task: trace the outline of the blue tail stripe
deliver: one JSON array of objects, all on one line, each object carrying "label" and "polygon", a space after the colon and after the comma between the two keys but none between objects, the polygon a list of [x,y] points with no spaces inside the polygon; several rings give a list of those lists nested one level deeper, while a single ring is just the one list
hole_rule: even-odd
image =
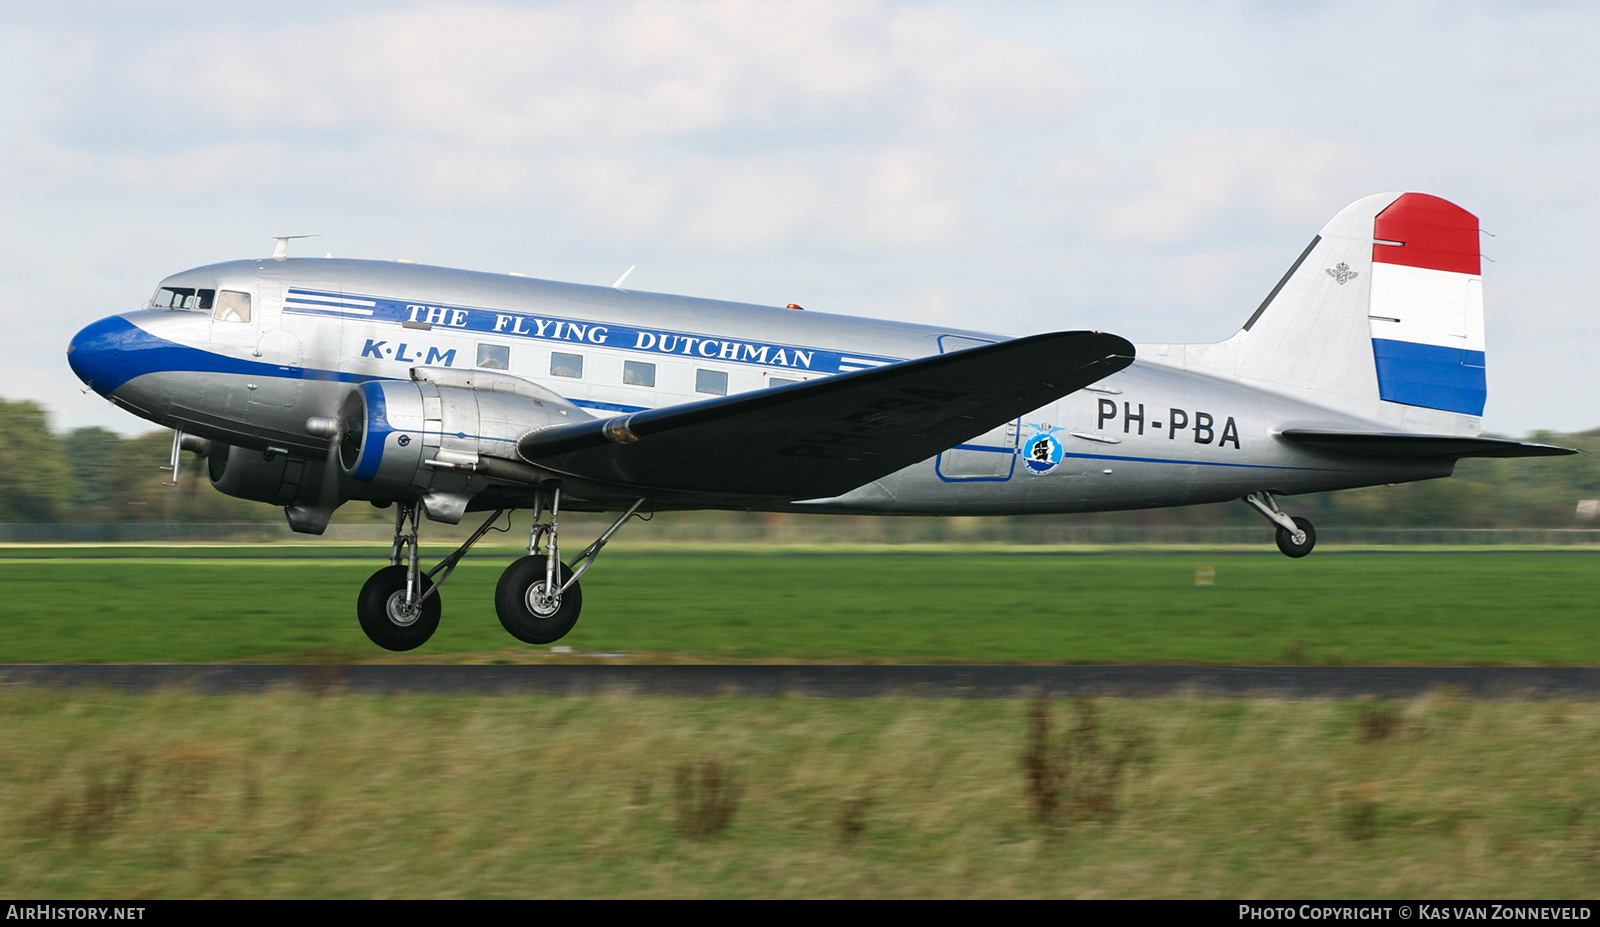
[{"label": "blue tail stripe", "polygon": [[1383,400],[1409,405],[1473,415],[1481,415],[1486,401],[1485,352],[1374,338],[1373,344],[1380,395]]}]

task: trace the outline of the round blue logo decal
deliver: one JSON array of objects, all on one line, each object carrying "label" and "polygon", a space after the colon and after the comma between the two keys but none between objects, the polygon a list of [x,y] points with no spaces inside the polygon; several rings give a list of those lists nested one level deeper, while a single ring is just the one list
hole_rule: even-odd
[{"label": "round blue logo decal", "polygon": [[408,446],[411,440],[409,435],[402,434],[397,439],[397,444],[402,447]]},{"label": "round blue logo decal", "polygon": [[1052,433],[1041,430],[1028,437],[1022,446],[1025,465],[1029,473],[1040,476],[1048,474],[1058,467],[1062,460],[1064,452],[1062,446]]}]

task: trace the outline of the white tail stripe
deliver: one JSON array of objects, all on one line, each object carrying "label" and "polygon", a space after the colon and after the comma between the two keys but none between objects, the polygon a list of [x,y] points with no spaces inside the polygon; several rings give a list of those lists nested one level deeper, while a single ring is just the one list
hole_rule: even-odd
[{"label": "white tail stripe", "polygon": [[1369,312],[1373,337],[1383,339],[1481,352],[1485,350],[1482,320],[1481,278],[1461,273],[1395,264],[1375,263],[1371,265],[1372,281]]}]

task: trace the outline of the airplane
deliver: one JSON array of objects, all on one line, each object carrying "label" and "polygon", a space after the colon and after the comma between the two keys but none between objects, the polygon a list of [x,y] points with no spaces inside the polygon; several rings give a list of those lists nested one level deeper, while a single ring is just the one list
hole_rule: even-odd
[{"label": "airplane", "polygon": [[[1314,525],[1281,509],[1277,496],[1447,477],[1461,458],[1575,454],[1571,449],[1480,436],[1486,389],[1478,218],[1436,196],[1412,192],[1368,195],[1340,211],[1308,244],[1235,335],[1216,344],[1135,344],[1110,333],[1067,330],[1022,336],[643,292],[495,274],[389,261],[289,258],[286,235],[270,257],[212,264],[166,277],[145,307],[92,322],[71,340],[67,359],[80,380],[114,404],[173,431],[174,479],[181,448],[203,454],[211,484],[226,494],[283,507],[292,530],[320,535],[341,503],[358,499],[396,510],[389,562],[362,586],[356,608],[361,627],[377,646],[403,652],[425,644],[441,620],[440,585],[506,510],[532,510],[528,552],[505,569],[494,596],[501,625],[519,641],[548,645],[572,629],[582,608],[581,578],[630,516],[685,509],[900,515],[1002,515],[1089,512],[1243,500],[1267,519],[1283,554],[1302,558],[1314,548]],[[460,547],[424,572],[418,556],[419,517],[455,525],[469,512],[491,513]],[[619,513],[609,527],[570,561],[561,559],[560,513],[574,511]]]}]

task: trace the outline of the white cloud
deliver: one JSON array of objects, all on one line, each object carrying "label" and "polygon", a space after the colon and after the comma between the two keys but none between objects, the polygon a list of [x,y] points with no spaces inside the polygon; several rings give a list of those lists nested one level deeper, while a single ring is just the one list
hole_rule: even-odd
[{"label": "white cloud", "polygon": [[1197,133],[1181,140],[1171,154],[1157,162],[1140,192],[1107,205],[1097,230],[1111,241],[1151,243],[1182,241],[1203,233],[1227,214],[1243,209],[1276,221],[1305,221],[1327,211],[1329,203],[1354,198],[1349,182],[1367,166],[1368,156],[1349,144],[1300,136],[1280,130],[1228,130]]},{"label": "white cloud", "polygon": [[[809,242],[848,249],[923,248],[946,243],[973,210],[974,172],[1011,135],[1058,130],[1078,102],[1083,86],[1058,53],[1027,42],[984,37],[962,15],[940,7],[831,0],[801,5],[722,0],[699,4],[635,1],[528,9],[491,5],[432,5],[272,29],[209,28],[177,33],[143,49],[127,64],[99,49],[100,98],[76,98],[66,89],[51,96],[67,104],[11,152],[4,180],[21,197],[137,195],[158,198],[312,198],[382,210],[415,209],[538,215],[577,234],[614,239],[664,239],[689,247],[738,252]],[[89,115],[101,109],[132,127],[124,138]]]},{"label": "white cloud", "polygon": [[771,2],[630,0],[325,5],[289,0],[270,9],[185,3],[35,5],[0,24],[0,286],[11,340],[0,351],[0,395],[50,398],[71,375],[44,384],[68,336],[86,321],[137,303],[164,272],[268,249],[268,234],[325,232],[314,247],[348,256],[399,257],[608,283],[633,262],[640,287],[1019,332],[1067,326],[1101,328],[1155,342],[1217,338],[1246,316],[1316,228],[1347,202],[1378,189],[1435,191],[1482,215],[1495,240],[1494,305],[1530,319],[1490,348],[1497,371],[1491,405],[1519,417],[1492,427],[1592,424],[1598,369],[1578,355],[1596,338],[1581,243],[1592,240],[1600,185],[1592,169],[1600,14],[1582,5],[1469,6],[1442,21],[1433,10],[1354,1],[1284,15],[1248,4],[983,4],[953,0]]},{"label": "white cloud", "polygon": [[1600,98],[1590,97],[1564,100],[1544,106],[1535,116],[1534,123],[1541,127],[1561,129],[1566,128],[1591,129],[1600,124]]},{"label": "white cloud", "polygon": [[148,91],[240,131],[380,132],[446,139],[466,145],[523,146],[669,138],[728,129],[785,131],[861,121],[880,127],[949,129],[1061,118],[1078,99],[1081,83],[1054,54],[1035,45],[981,37],[960,15],[936,8],[825,0],[796,5],[729,0],[697,4],[636,0],[523,10],[487,4],[432,5],[400,12],[365,13],[309,28],[224,29],[173,37],[130,69]]}]

